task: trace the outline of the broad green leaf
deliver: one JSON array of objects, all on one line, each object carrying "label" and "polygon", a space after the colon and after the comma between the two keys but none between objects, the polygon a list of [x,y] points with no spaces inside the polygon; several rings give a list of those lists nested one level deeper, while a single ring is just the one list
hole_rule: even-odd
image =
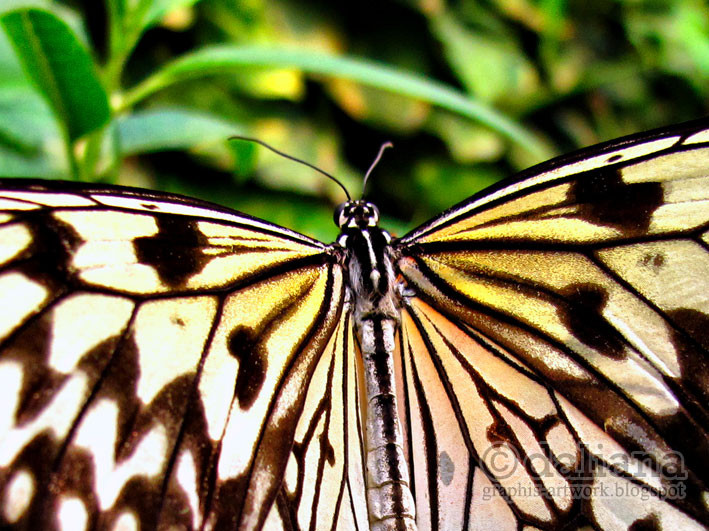
[{"label": "broad green leaf", "polygon": [[284,49],[268,47],[247,47],[223,45],[207,47],[169,63],[127,93],[123,105],[129,107],[153,93],[180,81],[218,74],[230,73],[244,68],[257,66],[269,68],[296,68],[309,73],[347,79],[431,103],[487,125],[520,145],[540,159],[549,158],[550,153],[538,140],[519,125],[494,109],[442,83],[379,63],[365,59],[332,55],[293,49]]},{"label": "broad green leaf", "polygon": [[0,30],[0,86],[20,83],[25,84],[28,90],[33,90],[22,67],[12,45],[4,31]]},{"label": "broad green leaf", "polygon": [[431,115],[426,125],[426,129],[434,133],[447,144],[449,152],[456,161],[463,164],[469,164],[481,161],[493,161],[499,159],[503,154],[504,146],[500,137],[490,130],[463,118],[445,111],[438,110]]},{"label": "broad green leaf", "polygon": [[0,175],[7,177],[53,177],[66,176],[66,155],[62,148],[61,131],[52,112],[47,103],[26,75],[4,31],[0,30],[0,110]]},{"label": "broad green leaf", "polygon": [[183,109],[172,108],[137,112],[117,119],[117,129],[121,156],[168,150],[187,149],[215,142],[226,141],[231,135],[245,134],[245,128],[238,124],[232,123],[209,114]]},{"label": "broad green leaf", "polygon": [[83,20],[79,14],[72,9],[60,3],[50,0],[0,0],[0,16],[8,12],[23,9],[29,9],[33,8],[45,11],[51,12],[66,23],[74,32],[84,45],[88,47],[89,39]]},{"label": "broad green leaf", "polygon": [[709,15],[706,4],[689,2],[685,4],[678,4],[675,8],[677,12],[677,19],[672,37],[676,38],[675,53],[678,57],[674,57],[676,63],[681,64],[684,55],[692,60],[692,67],[686,68],[692,75],[705,81],[709,78]]},{"label": "broad green leaf", "polygon": [[48,101],[54,112],[65,128],[69,137],[72,141],[101,126],[108,121],[110,114],[107,96],[98,79],[90,56],[70,28],[52,13],[37,9],[27,9],[10,12],[0,17],[0,22],[4,27],[26,71]]}]

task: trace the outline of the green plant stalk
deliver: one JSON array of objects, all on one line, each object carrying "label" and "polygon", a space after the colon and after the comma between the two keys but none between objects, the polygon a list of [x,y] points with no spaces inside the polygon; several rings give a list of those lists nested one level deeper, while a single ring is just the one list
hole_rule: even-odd
[{"label": "green plant stalk", "polygon": [[412,73],[404,72],[373,61],[349,57],[342,57],[299,50],[265,47],[210,46],[173,61],[125,93],[122,106],[131,107],[148,96],[172,84],[191,79],[237,70],[244,67],[291,68],[310,73],[353,80],[371,86],[425,101],[480,122],[499,132],[525,149],[540,160],[547,159],[552,155],[546,147],[518,124],[496,111],[443,84]]},{"label": "green plant stalk", "polygon": [[[119,93],[123,69],[128,58],[142,35],[144,27],[136,27],[135,21],[141,18],[132,13],[121,13],[116,0],[107,0],[109,35],[109,56],[102,69],[102,77],[105,89],[109,95]],[[109,124],[89,136],[84,154],[82,178],[95,178],[96,165],[101,155],[101,150],[106,132],[112,130]],[[119,161],[113,160],[109,163],[109,168],[115,168]],[[117,112],[111,104],[114,120]]]},{"label": "green plant stalk", "polygon": [[[111,45],[109,58],[103,68],[103,80],[107,90],[111,94],[120,87],[120,79],[125,63],[142,35],[141,29],[133,27],[123,28],[125,33],[124,37],[120,39],[112,36],[110,38]],[[111,32],[116,32],[121,30],[121,26],[117,23],[111,23]]]},{"label": "green plant stalk", "polygon": [[74,147],[69,138],[68,133],[64,133],[64,144],[69,166],[70,176],[72,180],[78,180],[80,173],[79,168],[79,164],[75,156],[74,151]]},{"label": "green plant stalk", "polygon": [[152,0],[142,0],[130,9],[120,12],[118,0],[107,0],[110,52],[109,57],[104,67],[104,81],[110,94],[119,88],[120,80],[124,65],[140,39],[147,28],[146,15],[150,8]]},{"label": "green plant stalk", "polygon": [[116,68],[112,65],[122,46],[123,41],[121,28],[122,27],[119,9],[117,0],[106,0],[108,30],[108,38],[109,48],[107,61],[102,70],[102,75],[106,88],[109,89],[109,82],[116,78],[114,72]]},{"label": "green plant stalk", "polygon": [[96,165],[100,157],[104,134],[109,126],[104,126],[88,135],[86,139],[86,146],[81,161],[79,177],[81,181],[94,181],[96,174]]}]

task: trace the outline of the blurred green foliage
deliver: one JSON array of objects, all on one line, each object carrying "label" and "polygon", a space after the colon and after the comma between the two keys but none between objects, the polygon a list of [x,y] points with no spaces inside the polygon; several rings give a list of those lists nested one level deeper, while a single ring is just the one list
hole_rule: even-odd
[{"label": "blurred green foliage", "polygon": [[110,0],[100,1],[0,0],[0,175],[109,182],[162,189],[205,198],[327,240],[333,238],[332,206],[343,200],[341,190],[318,173],[249,144],[226,140],[233,134],[254,136],[338,176],[355,196],[360,195],[361,177],[383,141],[392,140],[396,149],[388,151],[371,179],[367,196],[378,202],[387,226],[400,234],[491,183],[552,155],[638,131],[703,116],[709,108],[709,13],[703,0],[486,0],[398,0],[368,4],[297,0]]}]

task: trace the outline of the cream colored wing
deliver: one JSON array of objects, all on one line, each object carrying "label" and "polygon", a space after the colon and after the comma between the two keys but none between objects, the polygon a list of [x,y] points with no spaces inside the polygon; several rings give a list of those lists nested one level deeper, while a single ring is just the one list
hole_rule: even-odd
[{"label": "cream colored wing", "polygon": [[[361,519],[356,506],[361,487],[343,481],[343,468],[361,460],[353,438],[347,459],[340,444],[353,414],[340,407],[352,391],[341,375],[322,367],[343,366],[348,335],[343,324],[343,273],[322,244],[292,232],[228,210],[174,196],[113,188],[73,187],[68,183],[5,181],[0,194],[0,387],[3,399],[0,415],[0,522],[15,529],[102,529],[207,528],[259,529],[276,507],[285,519],[317,506],[324,510]],[[310,489],[344,483],[339,513],[314,502]],[[332,402],[319,406],[313,403],[312,386],[333,388]]]},{"label": "cream colored wing", "polygon": [[[643,523],[667,529],[687,520],[709,526],[709,174],[709,124],[706,120],[611,143],[533,168],[516,179],[456,207],[397,242],[398,268],[410,288],[431,310],[421,311],[418,299],[411,299],[409,315],[418,324],[405,327],[415,355],[425,349],[435,358],[452,349],[461,360],[438,376],[445,388],[425,401],[423,393],[409,414],[421,417],[424,408],[439,408],[445,393],[457,396],[461,406],[449,405],[449,412],[432,413],[431,431],[472,430],[475,417],[487,431],[460,441],[462,452],[446,451],[456,471],[468,469],[467,477],[480,476],[482,483],[469,483],[467,511],[480,485],[490,486],[517,521],[540,526],[555,522],[587,522],[595,527],[619,529]],[[596,485],[596,470],[610,471],[609,487],[636,494],[637,499],[613,494],[584,503],[536,495],[508,496],[509,487],[485,470],[484,450],[497,441],[509,448],[546,456],[541,464],[554,463],[554,452],[543,447],[553,435],[572,450],[571,455],[597,457],[601,462],[584,485]],[[519,487],[575,484],[552,470],[548,478],[529,469],[513,484]],[[505,370],[477,375],[478,348]],[[634,459],[630,468],[614,464],[607,452]],[[643,463],[659,475],[649,481],[636,464]],[[423,460],[429,468],[443,457],[432,453]],[[587,479],[586,462],[572,471]],[[414,469],[422,454],[413,451]],[[687,516],[676,521],[677,510]]]},{"label": "cream colored wing", "polygon": [[359,413],[360,397],[359,382],[361,370],[357,363],[356,347],[349,312],[343,312],[340,322],[314,372],[307,390],[305,405],[296,430],[294,447],[289,460],[284,483],[276,505],[272,507],[265,529],[308,529],[349,531],[358,529],[364,531],[369,528],[365,490],[365,467],[363,453],[363,430]]}]

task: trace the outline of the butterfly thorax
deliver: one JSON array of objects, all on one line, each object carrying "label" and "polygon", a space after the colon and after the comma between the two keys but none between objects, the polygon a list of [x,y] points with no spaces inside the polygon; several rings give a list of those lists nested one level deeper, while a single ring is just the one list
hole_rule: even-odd
[{"label": "butterfly thorax", "polygon": [[396,283],[391,246],[391,237],[388,232],[378,226],[378,211],[373,204],[361,200],[342,203],[335,213],[335,220],[342,231],[337,243],[344,248],[346,253],[346,269],[353,302],[355,323],[359,324],[363,318],[376,315],[399,322],[398,303],[401,291]]},{"label": "butterfly thorax", "polygon": [[344,248],[346,255],[346,268],[354,321],[360,346],[364,371],[366,403],[367,494],[370,525],[373,530],[415,530],[415,507],[409,484],[409,474],[404,451],[404,440],[398,415],[394,369],[395,332],[399,324],[399,305],[401,290],[396,281],[390,235],[378,226],[378,211],[373,204],[361,200],[344,203],[335,211],[335,221],[342,231],[337,243]]}]

